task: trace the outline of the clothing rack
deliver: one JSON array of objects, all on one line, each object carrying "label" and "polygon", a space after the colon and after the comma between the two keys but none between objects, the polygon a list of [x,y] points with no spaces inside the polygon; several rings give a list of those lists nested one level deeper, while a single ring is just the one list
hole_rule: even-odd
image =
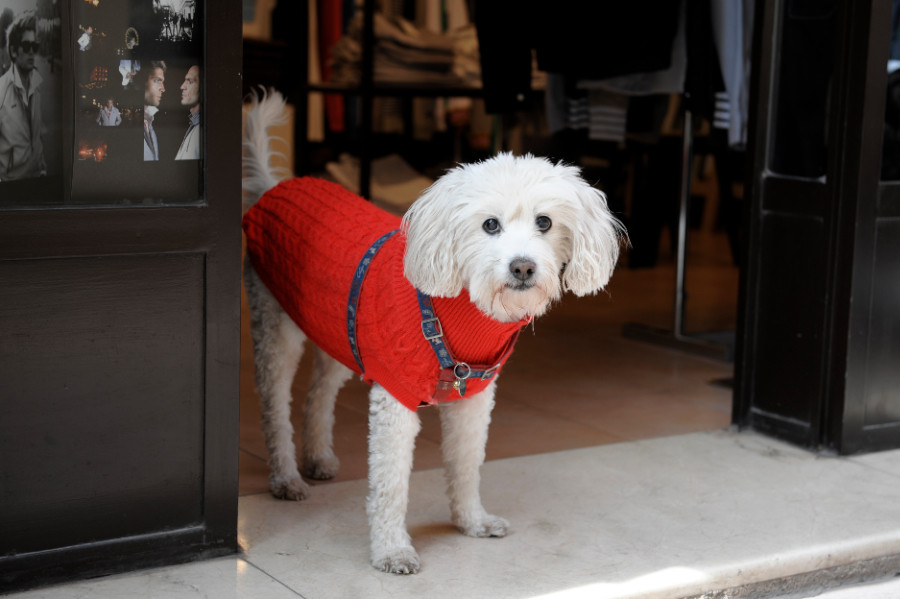
[{"label": "clothing rack", "polygon": [[[277,17],[273,19],[273,31],[281,41],[250,53],[258,58],[252,63],[265,73],[274,64],[294,64],[292,69],[277,69],[261,80],[278,82],[296,104],[295,134],[295,172],[302,174],[307,166],[303,161],[307,130],[306,114],[307,94],[313,92],[336,93],[359,96],[361,117],[359,135],[360,195],[369,198],[371,188],[371,165],[374,153],[372,145],[372,110],[374,97],[401,97],[484,96],[481,88],[378,83],[374,82],[374,2],[363,2],[363,36],[360,85],[308,84],[306,44],[295,34],[297,29],[306,30],[308,23],[307,2],[281,3],[276,7]],[[687,219],[690,202],[691,170],[693,155],[693,114],[685,108],[682,152],[681,187],[680,191],[673,321],[671,331],[638,323],[627,323],[623,328],[623,336],[729,361],[733,359],[734,331],[699,334],[685,333]],[[281,60],[273,60],[272,52],[280,55]]]},{"label": "clothing rack", "polygon": [[[375,97],[395,97],[408,99],[420,97],[483,97],[483,90],[479,87],[470,87],[454,85],[439,85],[375,82],[374,75],[375,35],[374,31],[375,1],[366,1],[362,5],[363,17],[361,59],[361,75],[359,84],[350,86],[339,84],[308,84],[308,75],[305,53],[302,62],[298,60],[298,74],[302,83],[295,96],[297,100],[298,116],[295,123],[295,139],[299,149],[295,154],[296,170],[301,171],[304,166],[301,162],[307,137],[306,108],[306,94],[314,92],[343,94],[359,97],[360,125],[358,131],[358,155],[360,167],[359,179],[359,195],[371,200],[372,161],[374,157],[373,138],[373,110]],[[303,1],[301,10],[305,13],[307,3]]]},{"label": "clothing rack", "polygon": [[681,156],[682,162],[676,254],[676,265],[673,324],[671,331],[639,323],[625,323],[622,333],[625,337],[665,346],[725,361],[733,361],[734,335],[733,331],[689,335],[685,331],[684,323],[685,319],[686,291],[687,223],[691,192],[691,181],[693,157],[693,116],[690,109],[685,108]]}]

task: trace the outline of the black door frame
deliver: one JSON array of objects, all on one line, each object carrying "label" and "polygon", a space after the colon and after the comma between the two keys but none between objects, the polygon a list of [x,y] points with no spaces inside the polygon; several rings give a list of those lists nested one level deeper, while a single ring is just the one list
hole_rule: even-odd
[{"label": "black door frame", "polygon": [[779,72],[793,57],[785,48],[784,21],[792,0],[759,0],[757,6],[750,149],[751,173],[748,181],[746,229],[736,365],[734,422],[810,448],[846,454],[900,447],[900,389],[887,363],[900,363],[900,341],[892,340],[881,329],[898,323],[883,307],[895,292],[885,278],[900,276],[894,255],[900,251],[898,183],[880,181],[892,1],[888,0],[836,0],[819,4],[832,7],[830,44],[833,54],[819,59],[833,61],[825,102],[826,157],[822,176],[786,176],[773,166],[783,132],[778,120]]},{"label": "black door frame", "polygon": [[[201,401],[190,410],[199,410],[200,452],[182,458],[200,462],[190,467],[200,469],[199,521],[107,539],[98,525],[96,540],[55,547],[49,539],[50,549],[24,554],[4,544],[4,535],[0,529],[0,592],[62,580],[89,577],[237,552],[237,535],[240,312],[240,203],[241,35],[240,3],[235,0],[202,1],[202,28],[206,42],[204,69],[204,144],[203,204],[186,206],[58,207],[43,209],[0,210],[0,264],[14,265],[21,270],[31,265],[63,260],[73,263],[132,257],[169,259],[190,256],[190,263],[200,265],[198,328],[201,332],[198,368]],[[47,498],[22,496],[16,489],[0,488],[0,506],[34,506],[34,518],[40,518],[41,505]],[[4,389],[4,380],[0,380],[0,401],[13,395],[28,401],[28,390]],[[72,464],[73,476],[91,476],[91,468]],[[62,3],[64,28],[71,4],[79,0]],[[64,88],[72,89],[72,74],[64,72]],[[84,419],[93,418],[89,400],[85,400]],[[173,468],[179,467],[179,456],[165,456]],[[0,455],[0,482],[8,465]],[[23,447],[34,441],[21,432]],[[41,464],[34,464],[34,476],[41,476]],[[53,364],[47,365],[47,377],[53,377]],[[96,451],[117,451],[117,447],[102,447]],[[71,117],[71,107],[64,109],[64,118]],[[97,377],[109,376],[98,367]],[[111,506],[126,511],[128,504]],[[116,480],[104,481],[100,484],[116,485]],[[103,332],[89,331],[102,339]],[[177,93],[179,81],[170,86]]]}]

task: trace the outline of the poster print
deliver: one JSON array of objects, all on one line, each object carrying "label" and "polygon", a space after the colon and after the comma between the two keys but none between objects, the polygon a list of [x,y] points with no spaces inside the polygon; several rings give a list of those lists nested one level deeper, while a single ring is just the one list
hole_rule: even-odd
[{"label": "poster print", "polygon": [[57,0],[0,0],[0,208],[15,207],[26,208],[58,198],[61,189],[62,155],[61,89],[62,77],[60,6]]},{"label": "poster print", "polygon": [[195,0],[73,0],[72,49],[76,73],[76,100],[71,195],[75,204],[126,205],[188,204],[203,202],[203,81],[202,42],[198,33],[201,16]]}]

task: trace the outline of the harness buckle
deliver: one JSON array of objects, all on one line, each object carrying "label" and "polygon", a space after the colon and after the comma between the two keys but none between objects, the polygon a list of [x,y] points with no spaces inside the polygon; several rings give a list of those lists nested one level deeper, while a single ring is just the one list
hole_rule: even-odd
[{"label": "harness buckle", "polygon": [[434,318],[425,319],[421,321],[422,332],[426,340],[430,342],[436,339],[443,337],[443,333],[441,324],[438,318],[434,316]]},{"label": "harness buckle", "polygon": [[488,369],[484,370],[480,378],[483,381],[492,378],[501,365],[499,363],[494,366]]}]

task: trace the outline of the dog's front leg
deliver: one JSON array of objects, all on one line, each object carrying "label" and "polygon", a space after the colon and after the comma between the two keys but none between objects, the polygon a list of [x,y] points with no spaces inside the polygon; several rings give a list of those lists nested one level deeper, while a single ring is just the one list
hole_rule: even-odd
[{"label": "dog's front leg", "polygon": [[376,568],[390,573],[403,574],[417,573],[419,567],[419,559],[406,528],[406,515],[408,503],[409,481],[412,468],[415,439],[421,427],[418,415],[404,406],[376,383],[370,393],[369,430],[369,466],[367,508],[370,530],[371,563]]},{"label": "dog's front leg", "polygon": [[447,478],[452,520],[465,535],[477,537],[501,537],[506,535],[509,524],[505,519],[487,513],[482,505],[480,494],[480,468],[483,463],[496,385],[492,382],[484,391],[471,397],[449,402],[440,406],[442,433],[442,446]]}]

